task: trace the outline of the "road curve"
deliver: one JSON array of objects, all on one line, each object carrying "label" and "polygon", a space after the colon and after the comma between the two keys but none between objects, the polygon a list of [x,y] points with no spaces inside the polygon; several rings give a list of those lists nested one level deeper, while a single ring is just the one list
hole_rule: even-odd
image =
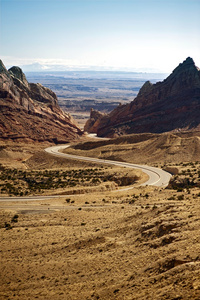
[{"label": "road curve", "polygon": [[[65,149],[71,145],[58,145],[60,146],[56,146],[50,147],[45,149],[45,151],[53,155],[55,155],[59,157],[63,157],[67,159],[73,159],[87,161],[97,163],[114,165],[124,167],[136,169],[140,169],[141,170],[148,175],[149,179],[144,183],[139,186],[142,186],[150,185],[153,186],[161,187],[163,188],[167,186],[172,175],[169,173],[161,169],[145,165],[141,165],[135,164],[116,161],[100,159],[96,158],[86,157],[68,154],[63,153],[58,151]],[[58,198],[62,196],[60,195],[51,195],[47,196],[37,195],[38,196],[16,197],[4,197],[0,196],[0,202],[11,202],[16,201],[14,202],[27,201],[36,201],[45,200],[58,197]],[[134,187],[130,186],[120,190],[126,190],[131,189]]]},{"label": "road curve", "polygon": [[106,160],[97,158],[87,157],[75,155],[67,154],[59,151],[67,148],[71,145],[57,145],[59,146],[54,146],[46,148],[45,151],[53,155],[54,155],[68,159],[73,159],[87,161],[97,163],[114,165],[124,167],[136,169],[140,169],[141,170],[149,176],[149,179],[144,183],[140,185],[143,186],[150,185],[152,186],[163,187],[163,188],[167,186],[172,175],[169,173],[161,169],[145,165],[141,165],[129,163],[110,160]]}]

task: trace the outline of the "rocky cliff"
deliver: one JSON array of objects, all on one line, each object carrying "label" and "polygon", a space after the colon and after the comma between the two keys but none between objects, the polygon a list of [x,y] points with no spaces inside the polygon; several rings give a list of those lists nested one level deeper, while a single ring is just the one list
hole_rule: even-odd
[{"label": "rocky cliff", "polygon": [[40,84],[29,83],[21,69],[18,67],[12,67],[11,69],[7,70],[0,59],[0,139],[23,140],[46,141],[58,143],[66,142],[77,137],[82,134],[82,132],[75,123],[70,115],[61,110],[58,104],[57,98],[54,92]]},{"label": "rocky cliff", "polygon": [[136,98],[129,104],[119,106],[110,113],[95,121],[98,126],[89,128],[86,129],[90,132],[97,132],[98,136],[106,136],[113,137],[125,134],[146,132],[159,133],[170,131],[199,130],[200,128],[200,70],[196,67],[192,58],[188,57],[185,61],[178,66],[164,81],[153,84],[147,81],[140,90]]},{"label": "rocky cliff", "polygon": [[91,109],[90,113],[90,117],[86,122],[86,123],[84,127],[84,131],[89,132],[95,132],[95,134],[97,130],[101,120],[105,115],[105,114],[93,109]]}]

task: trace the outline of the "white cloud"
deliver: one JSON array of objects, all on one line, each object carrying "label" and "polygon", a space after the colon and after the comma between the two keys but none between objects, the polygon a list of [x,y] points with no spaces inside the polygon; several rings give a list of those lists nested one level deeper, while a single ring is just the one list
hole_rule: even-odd
[{"label": "white cloud", "polygon": [[183,50],[181,54],[173,48],[171,49],[165,49],[165,45],[158,51],[155,46],[149,46],[147,51],[147,47],[138,46],[127,48],[126,49],[122,47],[113,52],[112,49],[100,50],[97,52],[90,53],[81,59],[81,60],[56,58],[49,59],[39,58],[23,58],[7,56],[2,56],[1,58],[6,67],[17,66],[24,68],[24,70],[52,70],[58,71],[83,69],[91,69],[118,70],[142,72],[164,72],[168,73],[172,72],[175,67],[189,56],[193,58],[197,66],[200,66],[198,53],[191,49],[190,53]]}]

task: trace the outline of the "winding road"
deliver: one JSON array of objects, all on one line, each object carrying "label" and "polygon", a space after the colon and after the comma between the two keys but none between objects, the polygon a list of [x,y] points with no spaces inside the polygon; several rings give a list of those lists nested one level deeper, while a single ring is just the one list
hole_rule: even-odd
[{"label": "winding road", "polygon": [[69,159],[73,159],[87,161],[97,163],[113,165],[130,168],[135,169],[139,169],[141,170],[149,176],[149,179],[144,183],[140,185],[143,186],[150,185],[152,186],[163,187],[163,188],[167,186],[172,175],[169,173],[161,169],[145,165],[141,165],[129,163],[110,160],[106,160],[97,158],[87,157],[75,155],[68,154],[60,152],[61,150],[65,149],[71,145],[58,145],[60,146],[56,146],[50,147],[45,149],[45,151],[53,155],[66,158]]},{"label": "winding road", "polygon": [[[97,163],[106,164],[135,169],[139,169],[141,170],[148,175],[148,180],[144,183],[139,186],[145,186],[149,185],[163,188],[167,186],[172,175],[164,170],[146,165],[141,165],[129,163],[110,160],[106,160],[97,158],[87,157],[75,155],[68,154],[60,152],[61,151],[67,148],[71,145],[67,144],[69,145],[65,145],[53,146],[45,149],[46,152],[50,154],[68,159],[73,159],[80,160]],[[53,198],[60,197],[60,195],[45,196],[41,196],[37,195],[38,196],[22,197],[1,197],[0,195],[0,202],[10,202],[17,201],[15,202],[24,201],[34,201],[45,200]],[[130,186],[132,187],[128,187],[121,189],[119,191],[132,189],[134,187]]]}]

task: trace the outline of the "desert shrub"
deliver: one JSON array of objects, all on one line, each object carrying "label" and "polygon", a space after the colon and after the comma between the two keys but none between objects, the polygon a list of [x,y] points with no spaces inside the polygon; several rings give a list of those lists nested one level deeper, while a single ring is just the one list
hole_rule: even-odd
[{"label": "desert shrub", "polygon": [[72,187],[76,187],[78,185],[88,186],[89,185],[97,185],[101,183],[101,182],[112,181],[116,182],[119,185],[129,185],[133,183],[138,180],[137,176],[127,177],[129,176],[116,176],[108,174],[105,174],[105,170],[101,167],[97,168],[78,169],[64,171],[60,170],[47,170],[41,171],[31,170],[33,171],[26,170],[22,170],[12,169],[6,168],[0,165],[0,180],[3,182],[0,186],[1,193],[6,193],[10,195],[22,196],[31,194],[32,193],[41,193],[47,190],[52,190],[60,188]]},{"label": "desert shrub", "polygon": [[134,204],[135,203],[135,199],[131,199],[129,202],[129,204]]},{"label": "desert shrub", "polygon": [[16,222],[14,223],[18,222],[18,217],[20,217],[16,214],[12,217],[11,222]]},{"label": "desert shrub", "polygon": [[12,229],[12,227],[10,223],[5,222],[5,226],[6,230],[8,230]]},{"label": "desert shrub", "polygon": [[180,177],[175,176],[177,177],[172,178],[169,183],[168,188],[170,189],[174,189],[180,192],[184,190],[182,189],[188,189],[196,186],[197,185],[194,180],[195,179],[191,179],[187,177],[182,178]]},{"label": "desert shrub", "polygon": [[191,193],[188,187],[187,189],[187,193],[190,194]]},{"label": "desert shrub", "polygon": [[182,195],[184,194],[180,195],[176,198],[179,200],[184,200],[184,195]]},{"label": "desert shrub", "polygon": [[167,199],[169,200],[175,200],[175,198],[176,197],[172,196]]}]

